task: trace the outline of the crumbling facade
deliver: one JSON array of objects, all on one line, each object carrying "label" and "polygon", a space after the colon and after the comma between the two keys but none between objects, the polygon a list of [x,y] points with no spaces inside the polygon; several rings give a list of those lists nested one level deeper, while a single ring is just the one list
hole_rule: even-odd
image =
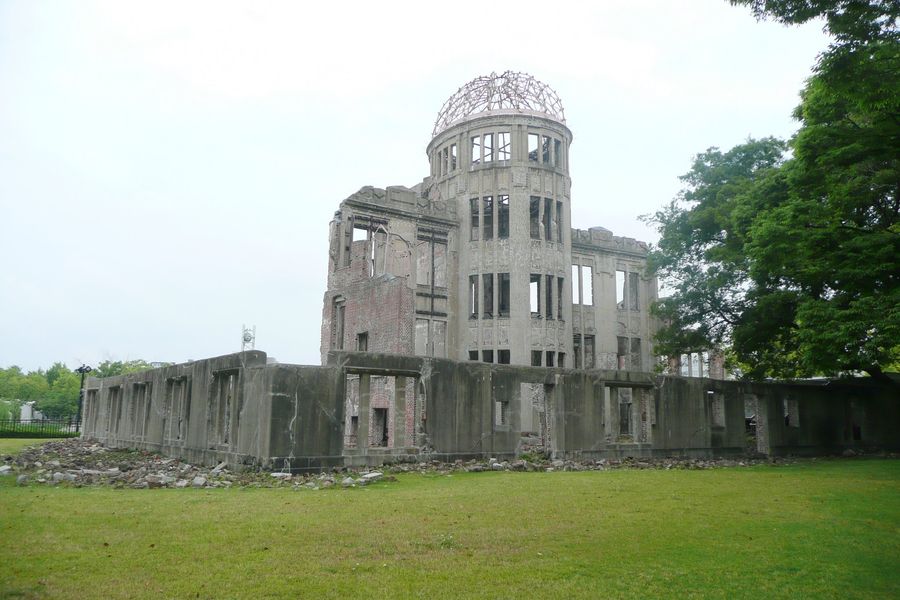
[{"label": "crumbling facade", "polygon": [[386,352],[500,364],[595,369],[651,370],[653,358],[651,338],[655,327],[648,308],[656,296],[656,280],[645,275],[647,244],[618,236],[600,227],[584,230],[572,229],[569,156],[573,135],[566,125],[562,104],[551,88],[524,74],[508,72],[473,80],[448,99],[438,116],[427,152],[432,172],[414,187],[363,188],[342,202],[330,226],[329,274],[323,309],[321,352],[323,365],[330,350]]}]

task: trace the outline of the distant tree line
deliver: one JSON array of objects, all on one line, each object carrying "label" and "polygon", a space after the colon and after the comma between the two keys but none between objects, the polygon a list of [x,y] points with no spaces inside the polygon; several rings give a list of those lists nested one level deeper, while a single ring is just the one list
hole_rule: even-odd
[{"label": "distant tree line", "polygon": [[[35,401],[35,408],[48,418],[66,418],[76,416],[79,395],[80,375],[61,362],[55,362],[50,368],[32,371],[25,373],[18,365],[0,369],[0,419],[17,418],[22,402]],[[146,370],[155,367],[146,361],[138,359],[127,361],[103,361],[89,374],[95,377],[108,377]]]}]

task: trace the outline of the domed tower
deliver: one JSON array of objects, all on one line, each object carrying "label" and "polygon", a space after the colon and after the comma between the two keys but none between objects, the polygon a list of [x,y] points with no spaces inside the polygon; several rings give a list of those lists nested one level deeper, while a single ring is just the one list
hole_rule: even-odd
[{"label": "domed tower", "polygon": [[459,226],[456,267],[456,300],[451,299],[457,318],[452,320],[456,355],[450,358],[536,366],[565,366],[572,353],[571,248],[570,195],[571,182],[568,169],[568,150],[574,136],[566,125],[561,100],[550,87],[526,74],[509,71],[473,79],[446,100],[437,118],[427,152],[431,167],[429,197],[441,199],[454,206]]}]

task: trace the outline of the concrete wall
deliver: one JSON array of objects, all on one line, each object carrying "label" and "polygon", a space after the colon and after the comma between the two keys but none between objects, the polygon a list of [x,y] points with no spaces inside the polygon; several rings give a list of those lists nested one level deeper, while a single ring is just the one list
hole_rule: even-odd
[{"label": "concrete wall", "polygon": [[753,383],[654,375],[636,371],[556,369],[487,364],[393,354],[330,352],[324,367],[267,364],[264,352],[251,351],[128,375],[87,381],[84,435],[112,446],[153,450],[200,463],[260,464],[266,467],[296,471],[407,460],[506,457],[534,453],[582,459],[629,456],[685,456],[708,457],[738,454],[749,450],[744,414],[756,416],[758,450],[769,455],[839,453],[848,448],[900,450],[900,394],[896,385],[862,380],[789,383]]}]

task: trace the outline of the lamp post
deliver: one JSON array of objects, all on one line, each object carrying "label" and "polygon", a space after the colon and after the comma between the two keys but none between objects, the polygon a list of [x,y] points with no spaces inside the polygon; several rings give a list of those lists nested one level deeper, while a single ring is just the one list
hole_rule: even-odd
[{"label": "lamp post", "polygon": [[85,375],[93,370],[90,366],[84,364],[75,370],[81,377],[80,381],[79,396],[76,427],[76,432],[80,432],[81,430],[82,411],[84,395],[84,385]]}]

